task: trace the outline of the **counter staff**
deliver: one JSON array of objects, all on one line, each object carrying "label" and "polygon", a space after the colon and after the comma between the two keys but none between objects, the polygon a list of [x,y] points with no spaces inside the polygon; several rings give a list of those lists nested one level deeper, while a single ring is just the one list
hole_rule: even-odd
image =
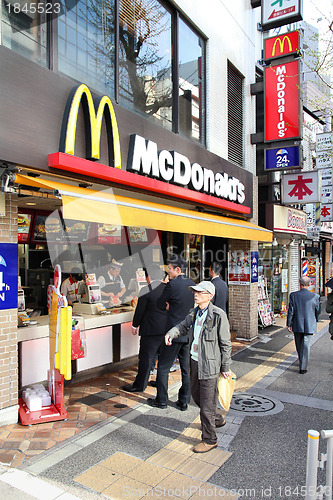
[{"label": "counter staff", "polygon": [[111,304],[109,305],[116,305],[119,299],[125,294],[126,288],[120,274],[121,269],[123,264],[118,262],[114,259],[112,259],[107,272],[103,275],[98,278],[98,282],[100,286],[101,292],[101,296]]},{"label": "counter staff", "polygon": [[77,267],[71,268],[70,276],[62,283],[60,291],[62,295],[66,297],[68,302],[68,305],[73,306],[73,304],[79,300],[80,296],[78,293],[78,288],[79,282],[82,278],[81,270]]}]

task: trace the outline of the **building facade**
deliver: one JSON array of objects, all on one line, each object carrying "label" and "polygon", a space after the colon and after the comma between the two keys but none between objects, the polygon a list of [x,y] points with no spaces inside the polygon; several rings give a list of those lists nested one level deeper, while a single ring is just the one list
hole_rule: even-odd
[{"label": "building facade", "polygon": [[[195,282],[208,276],[209,264],[220,261],[224,278],[228,281],[228,255],[242,255],[237,275],[246,277],[241,284],[230,284],[229,317],[232,331],[239,337],[251,340],[258,334],[258,300],[256,274],[258,241],[271,242],[271,232],[258,226],[258,191],[256,175],[256,150],[250,138],[255,129],[255,97],[251,95],[250,86],[255,80],[255,66],[260,38],[257,28],[258,9],[252,9],[250,0],[235,2],[212,0],[204,10],[200,1],[114,0],[107,2],[79,0],[68,8],[54,1],[49,12],[24,11],[8,2],[2,3],[0,56],[1,74],[0,116],[2,130],[0,152],[2,185],[0,223],[2,240],[0,253],[5,260],[16,254],[18,265],[9,276],[26,298],[21,309],[38,314],[37,325],[17,327],[17,290],[13,284],[1,299],[1,343],[0,422],[14,422],[17,418],[18,393],[25,385],[47,380],[48,357],[47,286],[52,283],[54,266],[59,263],[64,274],[78,266],[84,275],[103,275],[112,259],[121,262],[126,294],[122,308],[111,307],[111,315],[86,314],[87,358],[77,361],[73,374],[84,376],[114,367],[119,363],[133,360],[138,351],[137,339],[131,336],[130,327],[141,269],[154,262],[163,267],[175,253],[182,253],[189,261],[189,274]],[[245,271],[247,254],[254,260],[251,277]],[[6,268],[2,276],[9,280]],[[75,313],[84,311],[78,305]]]}]

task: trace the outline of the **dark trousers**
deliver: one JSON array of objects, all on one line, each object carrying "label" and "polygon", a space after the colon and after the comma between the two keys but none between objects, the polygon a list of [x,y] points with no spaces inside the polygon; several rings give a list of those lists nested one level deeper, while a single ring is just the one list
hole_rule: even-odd
[{"label": "dark trousers", "polygon": [[308,365],[309,358],[310,352],[310,346],[312,335],[310,334],[298,333],[294,333],[295,342],[296,348],[298,354],[299,362],[299,366],[300,370],[306,370]]},{"label": "dark trousers", "polygon": [[216,424],[220,423],[224,420],[222,414],[217,409],[217,386],[218,376],[212,379],[198,380],[198,363],[191,358],[190,362],[191,378],[191,392],[193,400],[200,407],[200,415],[202,434],[202,440],[208,444],[214,444],[217,442],[216,429]]},{"label": "dark trousers", "polygon": [[139,360],[138,367],[138,372],[133,384],[136,387],[143,390],[147,387],[151,368],[152,362],[159,348],[164,341],[164,335],[153,335],[149,336],[140,336]]},{"label": "dark trousers", "polygon": [[167,346],[164,344],[161,349],[158,361],[156,385],[157,389],[157,393],[156,398],[159,403],[167,403],[168,399],[168,378],[171,366],[172,366],[175,358],[178,357],[180,365],[182,380],[182,384],[178,393],[178,400],[182,403],[187,404],[190,400],[190,385],[189,362],[189,343],[181,343],[173,342],[171,346]]}]

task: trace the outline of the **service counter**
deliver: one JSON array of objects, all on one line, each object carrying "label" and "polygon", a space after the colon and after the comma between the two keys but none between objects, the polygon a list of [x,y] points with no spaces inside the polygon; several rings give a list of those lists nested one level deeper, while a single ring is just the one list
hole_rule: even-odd
[{"label": "service counter", "polygon": [[[135,308],[125,307],[108,315],[81,315],[85,321],[87,357],[76,360],[76,370],[77,374],[113,363],[127,359],[138,354],[139,348],[139,337],[131,334],[131,324]],[[19,359],[20,373],[20,387],[46,381],[49,367],[49,316],[41,316],[36,318],[38,324],[18,328]]]}]

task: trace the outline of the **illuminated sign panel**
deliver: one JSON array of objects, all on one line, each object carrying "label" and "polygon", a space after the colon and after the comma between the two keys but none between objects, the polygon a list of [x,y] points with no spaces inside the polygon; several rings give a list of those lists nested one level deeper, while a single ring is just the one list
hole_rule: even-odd
[{"label": "illuminated sign panel", "polygon": [[275,37],[264,39],[264,59],[267,60],[292,55],[292,54],[299,55],[300,47],[299,31],[293,31]]},{"label": "illuminated sign panel", "polygon": [[273,170],[279,170],[301,168],[300,159],[300,145],[288,146],[284,146],[279,148],[265,149],[265,160],[264,169],[272,171]]},{"label": "illuminated sign panel", "polygon": [[282,176],[281,187],[281,200],[283,205],[292,204],[297,204],[316,203],[320,202],[321,196],[321,174],[317,171],[312,171],[310,172],[302,172],[295,174],[286,174]]},{"label": "illuminated sign panel", "polygon": [[299,62],[298,60],[265,68],[264,79],[265,117],[265,142],[276,141],[286,139],[299,139],[301,126],[300,121],[300,101],[299,78]]},{"label": "illuminated sign panel", "polygon": [[302,12],[302,0],[261,0],[261,11],[262,15],[261,20],[261,24],[264,30],[268,30],[272,28],[281,26],[295,22],[303,19]]}]

